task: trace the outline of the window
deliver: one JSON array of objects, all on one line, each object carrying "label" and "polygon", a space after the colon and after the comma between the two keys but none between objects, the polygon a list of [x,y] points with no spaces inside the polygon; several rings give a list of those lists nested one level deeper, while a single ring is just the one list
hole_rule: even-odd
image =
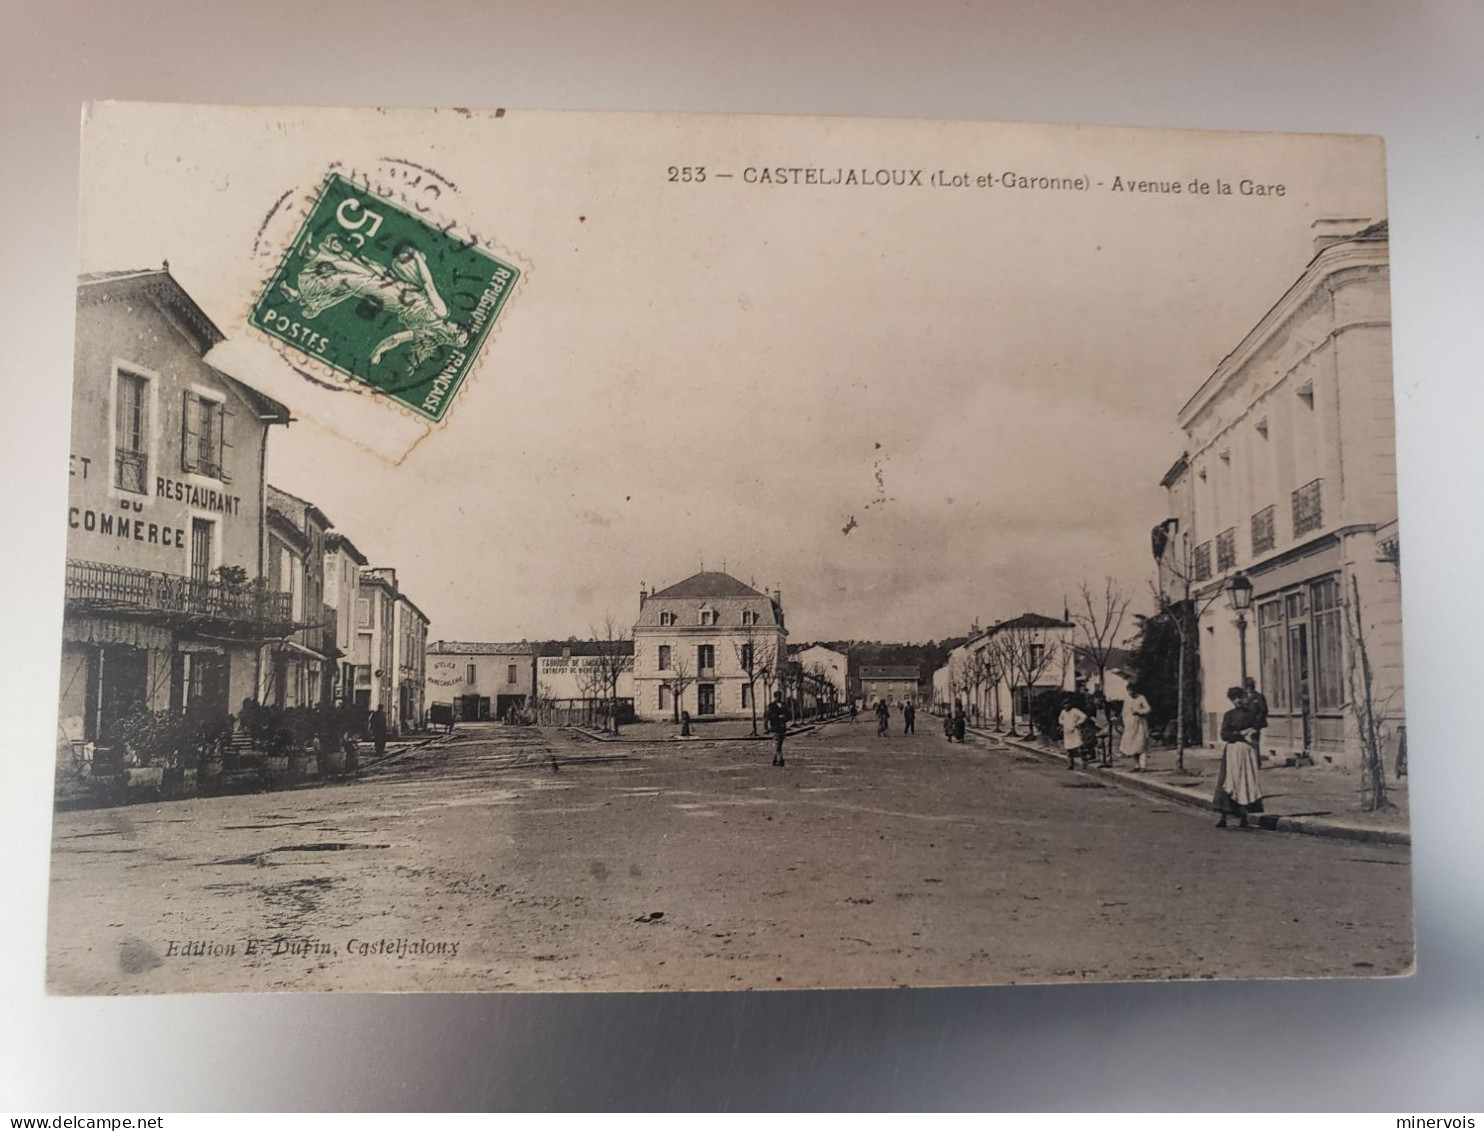
[{"label": "window", "polygon": [[1322,491],[1322,479],[1316,479],[1294,491],[1292,495],[1292,513],[1294,536],[1298,537],[1306,533],[1320,528],[1323,524]]},{"label": "window", "polygon": [[660,645],[658,648],[658,670],[663,671],[667,671],[671,669],[671,645]]},{"label": "window", "polygon": [[697,646],[697,667],[703,671],[709,671],[715,668],[715,645],[703,644]]},{"label": "window", "polygon": [[1042,664],[1045,653],[1045,645],[1041,643],[1032,643],[1029,647],[1029,655],[1028,666],[1033,671],[1038,671]]},{"label": "window", "polygon": [[367,598],[358,598],[356,603],[357,611],[357,626],[363,628],[368,628],[372,626],[371,601]]},{"label": "window", "polygon": [[1260,555],[1274,549],[1276,543],[1275,518],[1275,506],[1268,506],[1251,517],[1251,532],[1253,555]]},{"label": "window", "polygon": [[224,479],[222,465],[224,438],[224,407],[222,403],[187,390],[184,394],[182,443],[182,467],[185,472],[192,472],[218,479]]},{"label": "window", "polygon": [[1312,712],[1336,712],[1343,708],[1345,700],[1343,599],[1339,575],[1333,575],[1290,589],[1277,598],[1257,605],[1257,618],[1260,672],[1271,710],[1299,715],[1306,707]]},{"label": "window", "polygon": [[759,615],[755,610],[747,609],[741,613],[741,622],[745,627],[759,624]]},{"label": "window", "polygon": [[717,611],[712,609],[704,608],[700,612],[700,624],[704,626],[713,626],[717,624]]},{"label": "window", "polygon": [[659,624],[666,627],[674,625],[675,621],[675,616],[673,612],[667,611],[661,611],[659,614]]},{"label": "window", "polygon": [[1196,547],[1193,556],[1193,579],[1198,582],[1209,580],[1212,576],[1211,547],[1209,542],[1205,542]]},{"label": "window", "polygon": [[371,668],[370,664],[358,664],[355,669],[355,678],[356,686],[364,688],[370,686],[371,682]]},{"label": "window", "polygon": [[746,710],[752,706],[752,686],[745,683],[741,685],[741,707]]},{"label": "window", "polygon": [[1338,710],[1345,702],[1342,655],[1343,614],[1338,577],[1331,576],[1310,585],[1310,602],[1312,634],[1313,705],[1316,710]]},{"label": "window", "polygon": [[507,668],[507,683],[513,685],[518,682],[518,665],[511,664]]},{"label": "window", "polygon": [[754,665],[754,648],[753,643],[749,642],[742,645],[739,657],[740,665],[744,671],[751,672]]},{"label": "window", "polygon": [[1235,529],[1231,527],[1218,535],[1216,544],[1217,548],[1217,572],[1224,572],[1233,568],[1236,563],[1236,552]]},{"label": "window", "polygon": [[147,493],[149,425],[148,414],[148,383],[146,378],[130,372],[118,370],[116,384],[115,461],[115,484],[119,489],[142,494]]},{"label": "window", "polygon": [[657,708],[661,710],[669,710],[671,707],[671,690],[669,686],[662,684],[658,689]]},{"label": "window", "polygon": [[467,663],[465,673],[465,682],[471,684],[476,683],[476,665],[473,663]]},{"label": "window", "polygon": [[190,569],[192,581],[204,584],[209,581],[212,568],[213,541],[215,522],[206,519],[192,518]]}]

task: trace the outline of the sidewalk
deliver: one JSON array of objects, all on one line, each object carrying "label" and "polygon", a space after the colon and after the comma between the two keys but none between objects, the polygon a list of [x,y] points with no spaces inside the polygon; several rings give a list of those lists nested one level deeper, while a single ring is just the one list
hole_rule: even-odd
[{"label": "sidewalk", "polygon": [[[1372,812],[1361,809],[1361,775],[1328,765],[1284,766],[1265,761],[1260,773],[1265,812],[1254,816],[1255,824],[1264,829],[1369,842],[1411,846],[1407,779],[1387,778],[1386,789],[1393,808]],[[1080,772],[1096,774],[1127,788],[1213,812],[1212,796],[1221,755],[1213,748],[1193,747],[1185,751],[1185,774],[1176,773],[1174,749],[1152,749],[1147,758],[1148,769],[1142,773],[1132,771],[1132,759],[1116,758],[1112,768],[1093,764]],[[1038,739],[1031,741],[980,728],[971,728],[969,733],[977,739],[998,741],[1064,766],[1067,758],[1060,748]]]}]

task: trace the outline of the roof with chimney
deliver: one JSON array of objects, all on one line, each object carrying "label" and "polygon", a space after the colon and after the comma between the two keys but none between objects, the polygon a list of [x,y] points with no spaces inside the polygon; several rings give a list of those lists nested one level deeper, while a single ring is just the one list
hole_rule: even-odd
[{"label": "roof with chimney", "polygon": [[676,627],[699,626],[699,611],[709,609],[717,611],[717,624],[711,627],[722,629],[743,627],[741,612],[749,609],[758,614],[757,627],[783,628],[784,618],[780,600],[756,589],[723,572],[703,571],[648,595],[641,590],[641,607],[635,628],[661,627],[659,619],[662,610],[676,614]]},{"label": "roof with chimney", "polygon": [[[164,312],[174,326],[190,339],[202,358],[215,346],[225,340],[225,335],[172,275],[167,262],[160,269],[136,269],[83,273],[78,276],[78,300],[87,302],[106,301],[121,297],[142,295]],[[240,392],[263,422],[289,424],[290,410],[283,404],[231,374],[210,366],[213,371]]]}]

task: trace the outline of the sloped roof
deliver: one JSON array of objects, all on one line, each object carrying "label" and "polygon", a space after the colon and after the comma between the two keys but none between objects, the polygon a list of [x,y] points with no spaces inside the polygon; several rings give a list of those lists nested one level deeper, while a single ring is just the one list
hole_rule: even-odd
[{"label": "sloped roof", "polygon": [[889,666],[865,666],[860,669],[858,677],[862,680],[910,680],[915,682],[920,679],[920,671],[916,666],[897,665]]},{"label": "sloped roof", "polygon": [[[89,295],[105,295],[116,289],[143,289],[145,293],[169,304],[191,327],[200,338],[198,345],[203,358],[215,346],[225,340],[225,335],[173,276],[166,265],[158,269],[133,269],[83,273],[78,276],[79,298],[85,290]],[[233,375],[211,366],[210,368],[242,393],[262,419],[287,425],[291,419],[289,408]]]},{"label": "sloped roof", "polygon": [[1068,621],[1032,612],[1026,612],[1017,617],[995,624],[988,632],[993,633],[1012,628],[1069,628],[1074,627]]},{"label": "sloped roof", "polygon": [[660,599],[729,597],[760,598],[766,599],[764,594],[725,573],[717,571],[703,571],[650,595],[649,600]]},{"label": "sloped roof", "polygon": [[427,649],[428,654],[451,655],[532,655],[536,646],[526,641],[511,643],[485,642],[473,642],[438,640],[430,644]]}]

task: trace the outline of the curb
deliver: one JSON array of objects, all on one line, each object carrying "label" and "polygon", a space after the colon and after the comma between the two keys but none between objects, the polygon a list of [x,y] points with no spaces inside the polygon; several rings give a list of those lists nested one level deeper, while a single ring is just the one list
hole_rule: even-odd
[{"label": "curb", "polygon": [[[1411,847],[1411,832],[1364,828],[1318,818],[1285,816],[1277,814],[1254,814],[1251,819],[1258,827],[1267,830],[1369,843]],[[1127,774],[1101,766],[1084,767],[1081,772],[1094,774],[1132,792],[1143,793],[1209,812],[1216,812],[1214,804],[1204,797],[1154,779],[1134,778]],[[970,728],[970,733],[980,740],[992,738],[998,742],[1038,756],[1049,762],[1062,763],[1063,758],[1045,749],[999,734],[990,734]]]}]

